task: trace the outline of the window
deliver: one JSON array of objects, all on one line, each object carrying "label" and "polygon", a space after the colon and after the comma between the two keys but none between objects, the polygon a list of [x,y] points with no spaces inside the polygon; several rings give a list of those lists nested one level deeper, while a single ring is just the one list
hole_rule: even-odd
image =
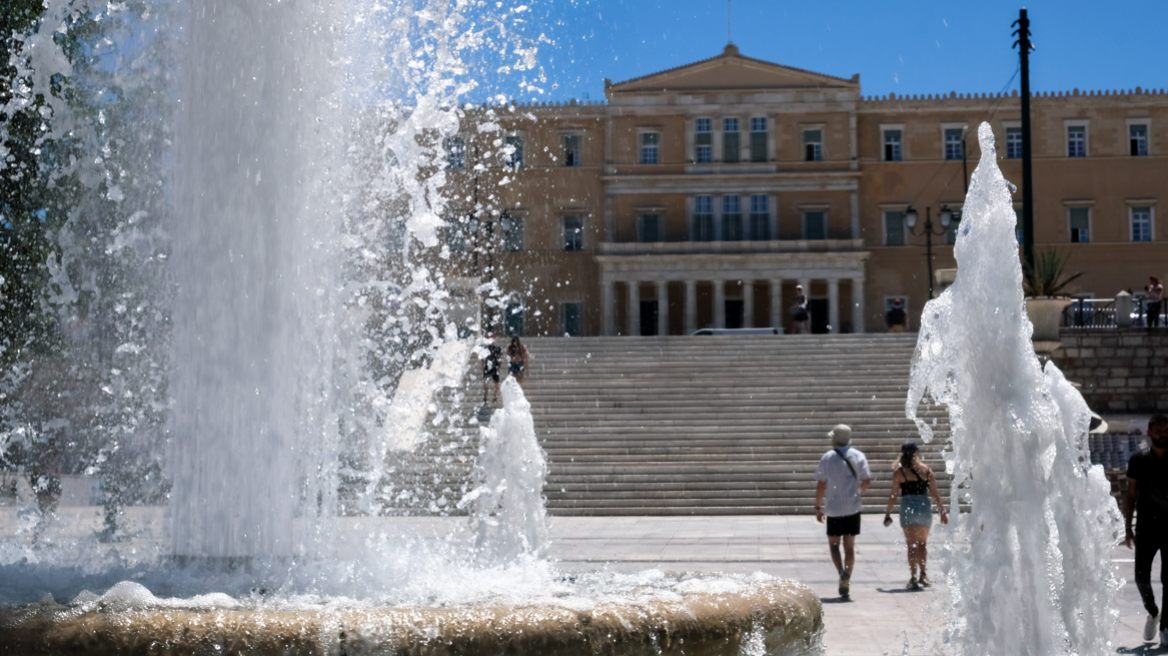
[{"label": "window", "polygon": [[640,163],[650,165],[659,163],[659,155],[660,133],[654,132],[642,132],[640,135]]},{"label": "window", "polygon": [[503,152],[504,165],[514,168],[521,168],[523,164],[523,141],[521,136],[517,135],[506,136]]},{"label": "window", "polygon": [[1067,126],[1067,157],[1072,158],[1082,158],[1086,157],[1086,127],[1081,125]]},{"label": "window", "polygon": [[445,229],[446,244],[450,252],[455,253],[465,252],[467,244],[467,235],[465,225],[457,218],[448,219]]},{"label": "window", "polygon": [[826,217],[824,212],[819,211],[803,213],[803,238],[806,240],[824,240],[827,238],[826,231]]},{"label": "window", "polygon": [[945,244],[950,245],[955,245],[957,236],[958,228],[960,224],[962,213],[961,209],[952,210],[952,217],[948,226],[945,226]]},{"label": "window", "polygon": [[582,327],[582,307],[580,302],[565,302],[561,306],[562,331],[569,336],[579,336],[583,334]]},{"label": "window", "polygon": [[501,225],[503,232],[503,241],[504,249],[509,252],[518,252],[524,249],[523,219],[504,215],[501,221]]},{"label": "window", "polygon": [[712,129],[712,119],[708,118],[697,118],[695,121],[695,148],[694,159],[696,163],[710,163],[713,161],[712,154],[713,134]]},{"label": "window", "polygon": [[884,161],[902,161],[902,130],[896,129],[887,129],[883,131],[883,155]]},{"label": "window", "polygon": [[524,321],[525,309],[520,301],[509,301],[506,307],[504,320],[505,324],[505,334],[508,336],[522,336],[524,331]]},{"label": "window", "polygon": [[803,130],[804,157],[804,161],[822,161],[822,130]]},{"label": "window", "polygon": [[563,218],[563,227],[564,251],[583,251],[583,226],[582,219],[577,216],[568,216]]},{"label": "window", "polygon": [[1129,141],[1130,155],[1134,157],[1137,156],[1147,156],[1148,152],[1147,144],[1148,124],[1131,124],[1129,127]]},{"label": "window", "polygon": [[1089,208],[1069,208],[1070,239],[1071,243],[1087,243],[1090,241],[1089,228],[1089,220],[1090,212]]},{"label": "window", "polygon": [[722,161],[728,163],[736,163],[740,161],[740,148],[739,119],[735,118],[725,118],[723,121],[723,156]]},{"label": "window", "polygon": [[662,241],[661,236],[661,232],[660,219],[659,215],[643,215],[638,217],[638,233],[637,237],[639,242],[646,243],[653,243]]},{"label": "window", "polygon": [[461,137],[451,137],[446,140],[447,164],[447,168],[452,169],[461,169],[465,168],[466,162],[465,140]]},{"label": "window", "polygon": [[902,246],[906,245],[905,226],[905,216],[903,211],[888,211],[884,213],[884,244],[887,246]]},{"label": "window", "polygon": [[1006,159],[1020,159],[1022,156],[1022,131],[1020,127],[1008,127],[1006,130]]},{"label": "window", "polygon": [[1151,207],[1132,207],[1130,210],[1131,232],[1131,240],[1134,242],[1149,242],[1152,238],[1151,229],[1152,225],[1151,218]]},{"label": "window", "polygon": [[722,241],[742,241],[743,236],[742,231],[741,208],[740,196],[735,195],[725,195],[723,199],[722,228]]},{"label": "window", "polygon": [[695,196],[694,203],[693,232],[693,241],[700,242],[714,241],[714,224],[712,196],[707,195]]},{"label": "window", "polygon": [[770,239],[769,226],[768,196],[763,194],[756,194],[751,196],[750,218],[749,233],[748,238],[753,241],[766,241]]},{"label": "window", "polygon": [[577,167],[581,166],[581,145],[582,139],[581,135],[562,135],[563,153],[563,164],[567,167]]},{"label": "window", "polygon": [[964,147],[963,142],[964,128],[946,128],[944,131],[944,159],[949,160],[960,160],[964,158]]},{"label": "window", "polygon": [[764,117],[756,117],[751,119],[750,149],[751,157],[751,162],[764,162],[768,161],[767,153],[768,147],[768,120]]}]

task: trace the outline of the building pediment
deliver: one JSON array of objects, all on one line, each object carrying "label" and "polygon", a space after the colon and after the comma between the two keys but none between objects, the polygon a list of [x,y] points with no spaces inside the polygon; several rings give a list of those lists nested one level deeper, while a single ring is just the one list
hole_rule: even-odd
[{"label": "building pediment", "polygon": [[617,83],[606,80],[606,96],[610,99],[617,94],[673,93],[785,90],[838,90],[860,92],[859,75],[846,79],[803,70],[742,56],[735,45],[729,45],[722,54],[712,58],[672,69]]}]

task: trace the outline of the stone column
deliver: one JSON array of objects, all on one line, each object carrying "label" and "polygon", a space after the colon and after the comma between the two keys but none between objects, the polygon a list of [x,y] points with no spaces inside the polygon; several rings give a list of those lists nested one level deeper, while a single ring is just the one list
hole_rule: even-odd
[{"label": "stone column", "polygon": [[786,315],[782,300],[782,279],[772,279],[770,283],[771,326],[777,328],[781,328],[785,326],[785,317]]},{"label": "stone column", "polygon": [[829,314],[828,322],[830,326],[830,333],[837,334],[840,332],[839,325],[840,316],[839,305],[839,280],[835,278],[828,279],[828,292]]},{"label": "stone column", "polygon": [[753,281],[746,279],[743,283],[743,327],[748,328],[754,327],[754,288]]},{"label": "stone column", "polygon": [[627,334],[631,336],[640,336],[640,310],[639,281],[631,279],[628,283],[628,327]]},{"label": "stone column", "polygon": [[612,336],[616,334],[615,318],[614,311],[614,283],[610,280],[604,279],[601,284],[601,297],[600,301],[601,305],[602,319],[601,336]]},{"label": "stone column", "polygon": [[696,324],[697,320],[696,295],[696,282],[693,280],[685,280],[685,287],[684,325],[684,331],[687,336],[697,330]]},{"label": "stone column", "polygon": [[852,315],[853,331],[857,333],[865,332],[864,290],[865,278],[852,278],[852,298],[853,302]]},{"label": "stone column", "polygon": [[668,291],[668,281],[657,281],[656,286],[658,310],[658,335],[667,335],[669,331],[669,314]]},{"label": "stone column", "polygon": [[714,314],[715,328],[723,329],[726,327],[725,314],[725,280],[713,280],[714,302]]}]

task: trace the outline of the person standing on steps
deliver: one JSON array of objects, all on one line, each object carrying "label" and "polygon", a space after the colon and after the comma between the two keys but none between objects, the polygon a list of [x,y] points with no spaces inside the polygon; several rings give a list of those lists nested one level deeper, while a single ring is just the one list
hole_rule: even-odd
[{"label": "person standing on steps", "polygon": [[[1150,442],[1149,448],[1141,451],[1130,458],[1127,471],[1128,486],[1124,507],[1125,531],[1125,545],[1130,549],[1134,546],[1134,580],[1148,615],[1143,634],[1144,641],[1154,641],[1158,628],[1160,645],[1168,647],[1168,614],[1162,614],[1157,604],[1151,578],[1153,561],[1158,551],[1161,556],[1160,580],[1163,588],[1168,582],[1168,415],[1157,413],[1149,421],[1147,432]],[[1138,520],[1133,532],[1133,511]]]},{"label": "person standing on steps", "polygon": [[792,315],[793,329],[793,334],[809,334],[810,330],[809,323],[810,317],[807,305],[807,297],[802,286],[798,284],[795,289],[794,305],[790,309]]},{"label": "person standing on steps", "polygon": [[488,399],[488,392],[493,382],[493,398],[496,403],[499,399],[499,394],[500,376],[499,369],[502,357],[502,348],[495,343],[495,333],[490,333],[487,338],[487,354],[484,360],[483,369],[483,402],[486,403]]},{"label": "person standing on steps", "polygon": [[513,336],[511,342],[507,349],[507,353],[509,364],[509,373],[515,378],[517,383],[522,387],[526,378],[530,355],[527,348],[522,343],[518,336]]},{"label": "person standing on steps", "polygon": [[1147,306],[1146,314],[1147,318],[1146,326],[1150,328],[1158,326],[1160,322],[1160,314],[1162,310],[1164,288],[1162,283],[1158,277],[1153,275],[1149,277],[1149,284],[1145,287]]},{"label": "person standing on steps", "polygon": [[893,465],[894,473],[891,490],[883,522],[886,527],[892,524],[891,511],[898,495],[901,501],[899,519],[906,541],[911,577],[906,587],[911,591],[932,586],[925,568],[927,557],[927,539],[932,523],[932,509],[931,496],[939,508],[942,524],[948,524],[948,517],[932,471],[926,464],[921,461],[917,443],[910,439],[901,444],[901,456]]},{"label": "person standing on steps", "polygon": [[[825,523],[832,560],[839,575],[839,595],[844,598],[850,597],[850,579],[853,571],[855,556],[855,537],[860,534],[862,502],[861,495],[868,490],[871,484],[871,475],[867,459],[861,451],[850,447],[852,429],[848,425],[838,424],[827,434],[833,447],[822,456],[815,473],[817,484],[815,504],[815,515],[818,522]],[[843,553],[841,558],[841,543],[843,547]]]},{"label": "person standing on steps", "polygon": [[892,306],[886,314],[886,324],[890,333],[901,333],[906,332],[908,325],[908,318],[903,306],[902,300],[898,298],[893,300]]}]

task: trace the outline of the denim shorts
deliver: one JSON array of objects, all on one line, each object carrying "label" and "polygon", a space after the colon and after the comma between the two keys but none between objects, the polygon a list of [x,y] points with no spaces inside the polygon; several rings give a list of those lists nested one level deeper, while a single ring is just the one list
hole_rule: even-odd
[{"label": "denim shorts", "polygon": [[926,495],[905,495],[901,497],[899,518],[902,527],[931,527],[933,519],[931,499]]}]

